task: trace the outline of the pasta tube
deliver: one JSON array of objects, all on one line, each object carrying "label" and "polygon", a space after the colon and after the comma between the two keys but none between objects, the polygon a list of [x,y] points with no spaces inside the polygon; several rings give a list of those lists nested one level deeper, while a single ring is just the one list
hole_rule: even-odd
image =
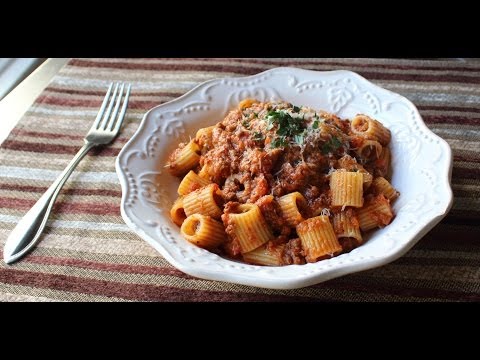
[{"label": "pasta tube", "polygon": [[301,240],[304,251],[308,262],[316,262],[319,258],[327,256],[332,257],[342,250],[342,248],[338,241],[328,216],[324,215],[320,215],[306,220],[297,225],[296,228],[297,233]]},{"label": "pasta tube", "polygon": [[208,249],[217,247],[218,246],[225,241],[226,237],[225,231],[222,223],[211,218],[211,217],[199,214],[193,214],[186,218],[181,227],[181,234],[190,242],[200,247]]}]

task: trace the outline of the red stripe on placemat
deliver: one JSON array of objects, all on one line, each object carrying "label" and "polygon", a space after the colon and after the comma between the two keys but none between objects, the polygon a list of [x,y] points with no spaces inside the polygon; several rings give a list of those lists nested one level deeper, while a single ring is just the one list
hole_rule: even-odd
[{"label": "red stripe on placemat", "polygon": [[454,161],[459,161],[476,163],[480,163],[480,157],[475,157],[474,153],[472,153],[471,156],[459,155],[454,155]]},{"label": "red stripe on placemat", "polygon": [[226,65],[206,64],[191,64],[179,63],[175,64],[155,63],[140,63],[118,62],[113,63],[109,62],[100,62],[89,60],[72,60],[70,65],[78,67],[85,67],[89,68],[93,67],[100,68],[121,69],[138,70],[167,71],[193,71],[222,72],[238,73],[239,74],[252,75],[266,70],[266,67],[244,67],[240,65],[232,65],[224,64]]},{"label": "red stripe on placemat", "polygon": [[407,265],[430,266],[441,266],[458,267],[462,266],[475,267],[480,267],[480,260],[476,259],[472,259],[455,257],[446,257],[442,258],[430,257],[427,256],[423,257],[402,257],[394,262],[397,265]]},{"label": "red stripe on placemat", "polygon": [[[352,67],[359,67],[380,69],[405,70],[434,70],[446,72],[453,71],[480,72],[480,68],[474,68],[461,66],[459,67],[446,67],[424,66],[403,65],[397,64],[364,64],[356,62],[354,63],[348,60],[344,62],[340,61],[331,62],[319,61],[288,61],[283,60],[277,61],[273,60],[245,59],[232,59],[237,62],[256,64],[260,64],[282,66],[300,66],[304,64],[309,65],[324,65]],[[204,58],[197,58],[193,60],[209,61],[210,60],[226,60],[221,58],[216,59]],[[184,59],[175,59],[178,60],[186,60]]]},{"label": "red stripe on placemat", "polygon": [[145,284],[130,284],[70,276],[27,271],[12,269],[0,269],[0,281],[5,283],[12,284],[80,293],[90,295],[117,297],[130,300],[145,301],[197,301],[201,302],[214,301],[315,301],[313,299],[296,296],[274,295],[269,295],[254,293],[246,293],[226,292],[180,288],[168,286],[161,286]]},{"label": "red stripe on placemat", "polygon": [[326,288],[355,292],[361,292],[375,294],[375,295],[382,294],[391,296],[408,297],[423,298],[440,299],[462,301],[480,301],[480,294],[476,293],[451,290],[445,290],[438,288],[415,288],[409,286],[399,279],[398,279],[390,284],[380,283],[374,283],[375,279],[367,283],[359,280],[357,275],[354,276],[358,279],[352,279],[352,277],[345,277],[312,286],[319,289]]},{"label": "red stripe on placemat", "polygon": [[[69,65],[89,68],[94,67],[101,68],[124,69],[150,70],[157,71],[193,71],[222,72],[235,73],[245,75],[252,75],[266,70],[266,67],[244,67],[240,65],[186,64],[137,63],[119,62],[112,63],[89,61],[91,60],[73,60]],[[425,74],[420,76],[417,74],[401,74],[379,73],[364,71],[358,71],[359,74],[371,80],[391,80],[412,81],[435,82],[450,82],[473,83],[475,84],[480,83],[480,77],[474,77],[448,74],[436,75]],[[310,67],[302,62],[301,67],[308,69]]]},{"label": "red stripe on placemat", "polygon": [[[470,235],[465,235],[470,237],[470,247],[477,242],[480,244],[477,240],[480,232],[480,209],[476,210],[464,210],[452,209],[446,217],[442,221],[439,226],[443,224],[456,225],[476,226],[475,232],[473,229]],[[459,234],[454,234],[455,238]],[[480,247],[479,250],[480,253]]]},{"label": "red stripe on placemat", "polygon": [[[89,260],[69,258],[45,256],[41,256],[30,254],[22,260],[32,263],[50,265],[70,266],[103,271],[118,272],[136,274],[165,275],[169,275],[186,278],[193,279],[195,278],[188,275],[174,268],[155,266],[135,265],[99,262]],[[480,260],[476,259],[469,259],[454,257],[447,257],[439,258],[424,256],[426,257],[403,257],[395,261],[395,265],[411,265],[434,266],[463,266],[480,267]],[[0,250],[0,257],[2,253]]]},{"label": "red stripe on placemat", "polygon": [[[478,223],[474,226],[467,226],[459,224],[463,217],[457,218],[451,211],[442,221],[422,238],[415,247],[415,249],[423,250],[450,251],[465,251],[475,253],[480,253],[480,241],[478,241],[478,234],[480,230],[480,224]],[[460,213],[472,213],[468,211],[457,211]]]},{"label": "red stripe on placemat", "polygon": [[[278,60],[272,59],[253,59],[235,58],[231,59],[219,58],[164,58],[160,59],[142,59],[146,61],[139,63],[131,63],[133,66],[138,65],[145,65],[149,66],[159,64],[149,60],[159,61],[157,60],[177,61],[181,63],[186,61],[190,62],[188,65],[195,61],[209,62],[207,61],[223,62],[227,65],[229,61],[234,61],[241,64],[256,64],[274,67],[292,66],[295,67],[318,66],[332,66],[336,67],[341,66],[346,68],[351,67],[399,70],[414,70],[418,71],[427,70],[440,71],[446,73],[453,71],[475,72],[480,72],[480,68],[461,66],[446,67],[438,66],[428,66],[396,64],[380,64],[378,63],[372,64],[339,60],[337,61],[326,62],[321,59],[311,61],[302,61],[283,59]],[[118,62],[98,61],[92,60],[72,59],[69,65],[84,67],[85,61],[89,61],[93,64],[110,64],[112,65],[120,63]],[[172,64],[162,63],[167,66]]]},{"label": "red stripe on placemat", "polygon": [[[83,268],[104,271],[118,272],[136,274],[163,275],[169,275],[189,279],[196,279],[176,269],[172,268],[138,265],[117,264],[107,263],[101,263],[85,260],[65,258],[58,258],[42,256],[36,256],[30,255],[24,260],[29,262],[48,265],[76,266]],[[480,266],[480,261],[476,260],[472,260],[466,263],[464,259],[444,258],[440,259],[436,258],[411,258],[403,257],[395,262],[396,264],[411,265],[438,266],[439,265],[446,266]],[[443,291],[433,290],[436,298],[458,298],[458,292],[447,292]],[[418,289],[407,289],[412,296],[418,296]],[[422,289],[421,294],[422,297],[430,297],[430,292],[426,293]],[[468,297],[472,297],[472,293]],[[332,287],[337,287],[337,284]],[[369,290],[371,289],[369,284]]]},{"label": "red stripe on placemat", "polygon": [[456,167],[454,162],[454,165],[452,171],[452,182],[457,178],[468,179],[479,178],[480,176],[480,168],[466,168]]},{"label": "red stripe on placemat", "polygon": [[424,111],[428,110],[447,111],[468,112],[480,113],[480,107],[466,107],[452,106],[448,106],[438,105],[440,106],[434,105],[418,105],[416,106],[420,111],[424,110]]},{"label": "red stripe on placemat", "polygon": [[476,126],[480,126],[480,118],[476,118],[468,117],[453,115],[423,115],[422,113],[422,117],[426,123],[433,123],[452,124],[471,125]]}]

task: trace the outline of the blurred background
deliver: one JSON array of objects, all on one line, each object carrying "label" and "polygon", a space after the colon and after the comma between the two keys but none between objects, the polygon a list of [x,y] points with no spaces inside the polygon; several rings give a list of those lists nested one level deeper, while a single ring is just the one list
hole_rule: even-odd
[{"label": "blurred background", "polygon": [[17,122],[24,114],[48,84],[52,78],[69,60],[68,58],[0,58],[0,144],[4,141]]},{"label": "blurred background", "polygon": [[0,101],[13,89],[47,59],[45,58],[0,58]]}]

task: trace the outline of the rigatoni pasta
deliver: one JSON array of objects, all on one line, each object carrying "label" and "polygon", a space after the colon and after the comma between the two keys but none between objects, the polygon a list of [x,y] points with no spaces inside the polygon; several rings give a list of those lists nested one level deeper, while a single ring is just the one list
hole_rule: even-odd
[{"label": "rigatoni pasta", "polygon": [[171,174],[177,176],[181,176],[185,174],[190,170],[194,168],[199,162],[200,158],[199,151],[200,153],[200,146],[193,140],[176,149],[172,154],[169,159],[168,168]]},{"label": "rigatoni pasta", "polygon": [[362,231],[367,231],[379,227],[383,227],[389,224],[393,218],[393,212],[388,199],[382,194],[376,196],[371,198],[366,202],[365,206],[357,211],[360,227]]},{"label": "rigatoni pasta", "polygon": [[383,126],[380,122],[365,115],[358,115],[353,118],[351,122],[351,126],[352,132],[365,138],[365,139],[374,140],[378,141],[380,144],[384,146],[388,145],[391,139],[391,135],[390,130]]},{"label": "rigatoni pasta", "polygon": [[359,155],[359,157],[367,161],[371,161],[377,159],[381,156],[383,150],[382,146],[378,141],[374,140],[365,140],[359,147],[355,152]]},{"label": "rigatoni pasta", "polygon": [[389,146],[392,133],[379,121],[361,113],[351,119],[342,119],[334,114],[304,106],[297,106],[285,101],[263,102],[253,99],[244,99],[217,124],[199,129],[193,139],[179,145],[169,158],[166,166],[171,174],[182,179],[177,190],[179,196],[172,206],[170,213],[173,222],[180,227],[182,235],[191,243],[236,260],[242,260],[251,264],[267,266],[280,266],[318,261],[348,252],[364,243],[365,233],[375,228],[387,226],[395,218],[391,203],[400,195],[388,178],[392,155]]},{"label": "rigatoni pasta", "polygon": [[178,197],[175,201],[172,207],[171,206],[170,215],[172,220],[176,225],[181,226],[183,222],[186,218],[187,217],[183,206],[183,197]]},{"label": "rigatoni pasta", "polygon": [[263,245],[249,252],[243,254],[243,260],[251,264],[270,266],[278,266],[282,265],[282,254],[286,245],[282,245],[275,247],[270,247]]},{"label": "rigatoni pasta", "polygon": [[288,225],[293,227],[297,225],[305,219],[302,213],[307,206],[306,200],[301,193],[297,192],[293,192],[285,195],[281,197],[277,200],[282,212],[282,216]]},{"label": "rigatoni pasta", "polygon": [[399,193],[390,183],[390,182],[383,177],[376,177],[372,184],[372,190],[374,194],[382,194],[388,199],[391,201],[395,200],[399,195]]},{"label": "rigatoni pasta", "polygon": [[338,158],[337,164],[338,168],[347,170],[348,171],[358,172],[362,173],[363,177],[363,190],[366,191],[368,190],[371,184],[373,179],[373,175],[368,172],[363,166],[356,161],[356,159],[348,155],[346,155],[339,159]]},{"label": "rigatoni pasta", "polygon": [[211,216],[213,218],[219,219],[223,212],[221,208],[222,202],[221,193],[217,184],[213,183],[191,192],[183,197],[183,207],[186,215],[189,216],[195,214],[199,214]]},{"label": "rigatoni pasta", "polygon": [[320,215],[306,220],[297,225],[296,228],[297,233],[301,240],[307,262],[314,262],[321,258],[329,256],[332,257],[342,250],[328,216],[324,215]]},{"label": "rigatoni pasta", "polygon": [[205,178],[198,175],[192,170],[190,170],[180,183],[177,191],[179,195],[186,195],[193,191],[194,191],[207,185],[211,182]]},{"label": "rigatoni pasta", "polygon": [[196,143],[201,147],[202,151],[210,149],[212,145],[212,142],[213,130],[215,126],[210,126],[208,127],[199,129],[196,134],[195,139]]},{"label": "rigatoni pasta", "polygon": [[382,151],[379,158],[375,161],[375,176],[382,177],[387,177],[389,172],[390,164],[391,153],[389,148],[387,147],[383,147]]},{"label": "rigatoni pasta", "polygon": [[338,212],[333,215],[333,227],[336,235],[343,249],[352,249],[357,246],[361,245],[363,241],[362,235],[360,229],[360,224],[355,210],[351,208],[347,209],[347,210]]},{"label": "rigatoni pasta", "polygon": [[364,179],[362,174],[358,172],[352,172],[337,170],[332,173],[330,179],[330,187],[332,196],[331,205],[334,207],[347,207],[345,206],[359,207],[363,206],[363,183]]},{"label": "rigatoni pasta", "polygon": [[182,224],[180,231],[183,236],[190,242],[202,248],[214,248],[221,244],[224,240],[226,235],[222,223],[211,218],[211,217],[199,214],[194,214],[187,217]]},{"label": "rigatoni pasta", "polygon": [[229,212],[221,217],[224,223],[227,228],[231,228],[231,235],[238,240],[242,254],[249,252],[257,248],[273,238],[273,235],[258,206],[254,204],[243,204],[236,206]]}]

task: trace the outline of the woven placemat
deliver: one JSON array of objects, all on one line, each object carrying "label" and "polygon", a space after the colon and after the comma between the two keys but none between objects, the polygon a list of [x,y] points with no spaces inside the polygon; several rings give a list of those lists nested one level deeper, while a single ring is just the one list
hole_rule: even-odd
[{"label": "woven placemat", "polygon": [[[83,137],[91,125],[110,81],[127,81],[132,83],[133,91],[124,128],[120,136],[108,147],[90,153],[79,165],[59,197],[42,240],[32,253],[11,267],[0,261],[0,300],[9,301],[349,301],[480,301],[480,283],[480,62],[452,60],[305,59],[73,59],[56,76],[13,130],[0,149],[0,250],[16,223],[47,188],[81,146]],[[201,82],[218,77],[250,75],[278,66],[292,66],[315,70],[347,69],[357,72],[376,84],[406,96],[418,107],[429,128],[448,142],[452,148],[454,156],[452,183],[455,199],[450,214],[402,258],[386,266],[346,276],[307,288],[284,291],[270,290],[193,278],[175,269],[159,254],[125,225],[120,215],[121,190],[114,166],[115,158],[124,144],[134,133],[145,111],[154,106],[178,97]]]}]

